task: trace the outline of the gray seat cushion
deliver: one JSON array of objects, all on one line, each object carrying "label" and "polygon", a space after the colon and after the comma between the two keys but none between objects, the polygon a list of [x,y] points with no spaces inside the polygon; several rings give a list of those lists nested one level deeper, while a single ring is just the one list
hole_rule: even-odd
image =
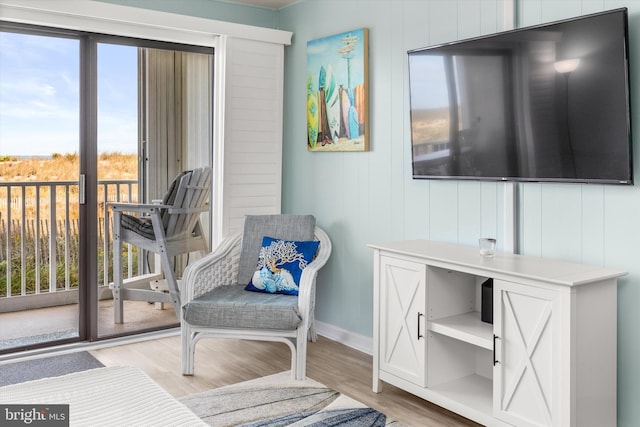
[{"label": "gray seat cushion", "polygon": [[121,223],[123,228],[134,232],[139,235],[151,240],[155,240],[155,234],[153,228],[152,222],[150,218],[143,217],[139,217],[123,213],[121,216]]},{"label": "gray seat cushion", "polygon": [[183,318],[189,325],[212,327],[240,329],[260,329],[295,330],[302,320],[298,312],[297,296],[278,294],[261,293],[244,291],[245,284],[238,285],[220,286],[183,305]]},{"label": "gray seat cushion", "polygon": [[314,215],[299,215],[283,214],[281,215],[249,215],[245,216],[243,235],[241,254],[239,262],[238,283],[240,284],[247,285],[255,272],[262,242],[263,237],[267,236],[282,240],[301,241],[307,241],[314,240],[314,233],[316,221]]}]

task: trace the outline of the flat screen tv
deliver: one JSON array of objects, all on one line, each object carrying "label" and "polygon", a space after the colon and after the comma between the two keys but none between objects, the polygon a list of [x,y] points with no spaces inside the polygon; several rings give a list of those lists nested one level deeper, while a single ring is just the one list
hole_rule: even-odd
[{"label": "flat screen tv", "polygon": [[594,183],[609,184],[633,184],[629,88],[627,8],[605,12],[416,50],[408,51],[413,178]]}]

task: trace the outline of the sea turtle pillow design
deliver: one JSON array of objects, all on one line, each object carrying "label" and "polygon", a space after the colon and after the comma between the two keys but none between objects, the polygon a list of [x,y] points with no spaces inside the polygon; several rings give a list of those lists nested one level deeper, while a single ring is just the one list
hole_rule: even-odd
[{"label": "sea turtle pillow design", "polygon": [[303,269],[313,260],[319,245],[319,241],[287,241],[265,236],[263,239],[256,270],[251,280],[244,290],[250,291],[298,295],[301,274]]}]

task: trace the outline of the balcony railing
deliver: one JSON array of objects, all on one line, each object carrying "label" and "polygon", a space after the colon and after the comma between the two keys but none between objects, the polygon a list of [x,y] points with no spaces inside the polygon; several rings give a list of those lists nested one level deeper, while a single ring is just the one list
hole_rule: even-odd
[{"label": "balcony railing", "polygon": [[[78,181],[55,181],[39,182],[0,182],[0,302],[12,298],[76,290],[78,286]],[[95,278],[98,286],[107,286],[112,275],[111,223],[107,203],[112,201],[127,202],[138,202],[138,184],[137,180],[107,180],[98,182],[98,245],[99,277]],[[124,264],[126,277],[136,274],[140,265],[138,252],[130,247],[127,251],[127,260]],[[0,311],[6,311],[0,304]]]}]

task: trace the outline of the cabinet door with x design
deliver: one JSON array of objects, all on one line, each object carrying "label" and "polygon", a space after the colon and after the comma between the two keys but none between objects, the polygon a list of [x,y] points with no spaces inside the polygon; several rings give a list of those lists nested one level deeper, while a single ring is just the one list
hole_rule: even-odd
[{"label": "cabinet door with x design", "polygon": [[424,387],[426,382],[425,360],[426,354],[426,343],[424,335],[425,328],[426,268],[425,264],[407,261],[391,257],[381,257],[381,270],[383,277],[380,293],[380,322],[381,328],[380,351],[380,369],[397,376],[414,384]]},{"label": "cabinet door with x design", "polygon": [[494,282],[494,345],[495,349],[494,362],[494,416],[514,425],[523,426],[562,426],[560,409],[563,383],[561,364],[562,345],[560,341],[562,324],[562,310],[559,293],[551,290],[498,280]]}]

